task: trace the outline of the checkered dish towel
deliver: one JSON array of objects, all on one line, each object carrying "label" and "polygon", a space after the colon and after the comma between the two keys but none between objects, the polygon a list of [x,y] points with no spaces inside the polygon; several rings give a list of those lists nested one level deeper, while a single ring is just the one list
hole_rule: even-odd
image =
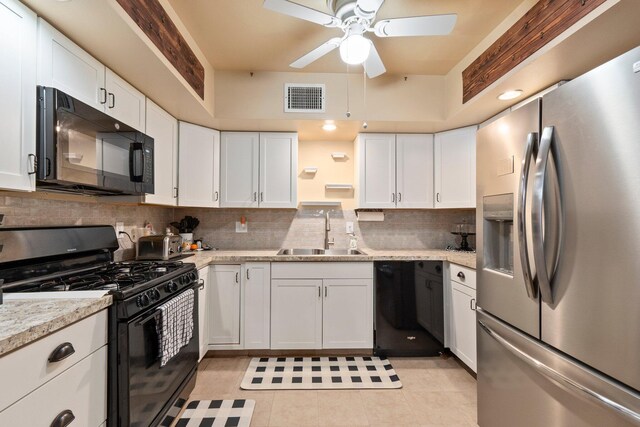
[{"label": "checkered dish towel", "polygon": [[193,320],[194,300],[195,295],[193,289],[189,289],[159,307],[160,312],[156,325],[161,353],[161,367],[165,366],[171,358],[177,354],[181,348],[187,345],[193,336],[194,324]]}]

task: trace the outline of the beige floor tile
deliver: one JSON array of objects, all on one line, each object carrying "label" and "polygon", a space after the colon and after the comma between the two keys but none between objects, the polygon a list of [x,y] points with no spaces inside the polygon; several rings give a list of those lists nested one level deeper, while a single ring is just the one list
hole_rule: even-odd
[{"label": "beige floor tile", "polygon": [[467,398],[460,392],[437,392],[415,391],[404,394],[413,411],[416,421],[423,425],[444,426],[475,424],[475,404],[468,403]]},{"label": "beige floor tile", "polygon": [[269,423],[270,427],[290,427],[319,426],[318,399],[318,391],[279,391],[275,392]]},{"label": "beige floor tile", "polygon": [[408,425],[417,424],[414,416],[401,390],[362,390],[360,393],[363,401],[364,409],[370,425]]},{"label": "beige floor tile", "polygon": [[318,392],[318,397],[319,419],[320,426],[368,426],[369,424],[364,408],[360,392],[355,390],[339,391],[326,390]]}]

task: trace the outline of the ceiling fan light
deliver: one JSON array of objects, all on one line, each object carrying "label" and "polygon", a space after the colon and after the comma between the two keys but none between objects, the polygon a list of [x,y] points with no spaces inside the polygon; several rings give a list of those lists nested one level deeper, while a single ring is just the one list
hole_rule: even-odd
[{"label": "ceiling fan light", "polygon": [[362,64],[368,58],[371,47],[371,42],[360,34],[352,34],[343,41],[340,46],[340,55],[342,60],[349,65],[355,65]]}]

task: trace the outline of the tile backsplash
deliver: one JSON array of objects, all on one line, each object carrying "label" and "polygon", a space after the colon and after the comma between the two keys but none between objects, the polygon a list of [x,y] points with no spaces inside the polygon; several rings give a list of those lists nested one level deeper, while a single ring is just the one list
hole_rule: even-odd
[{"label": "tile backsplash", "polygon": [[[108,199],[40,193],[26,194],[0,191],[0,215],[4,215],[2,226],[84,225],[103,224],[115,226],[116,222],[123,222],[128,233],[149,221],[160,234],[171,221],[178,221],[186,215],[196,216],[201,222],[194,234],[216,248],[234,250],[248,249],[309,248],[323,247],[325,211],[321,209],[229,209],[173,208],[155,206],[111,203]],[[460,242],[450,232],[454,223],[475,223],[475,209],[450,209],[446,210],[386,210],[384,222],[357,222],[355,210],[330,210],[330,237],[335,240],[335,248],[348,248],[349,238],[346,233],[346,222],[353,222],[359,247],[375,249],[441,249]],[[116,253],[116,259],[129,258],[134,255],[131,243],[124,237],[119,240],[123,249]],[[236,233],[236,223],[244,216],[248,223],[248,233]],[[475,239],[470,239],[471,246],[475,246]]]}]

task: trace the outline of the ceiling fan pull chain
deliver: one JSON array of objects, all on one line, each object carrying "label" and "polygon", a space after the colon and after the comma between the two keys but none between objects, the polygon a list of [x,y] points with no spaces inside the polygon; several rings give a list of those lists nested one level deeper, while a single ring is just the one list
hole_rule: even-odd
[{"label": "ceiling fan pull chain", "polygon": [[346,117],[348,118],[351,116],[350,107],[349,85],[349,64],[347,64],[347,71],[346,75],[347,83],[347,89],[346,93],[347,101],[347,106]]},{"label": "ceiling fan pull chain", "polygon": [[364,117],[363,128],[366,129],[368,128],[367,117],[367,78],[366,71],[363,66],[363,97]]}]

